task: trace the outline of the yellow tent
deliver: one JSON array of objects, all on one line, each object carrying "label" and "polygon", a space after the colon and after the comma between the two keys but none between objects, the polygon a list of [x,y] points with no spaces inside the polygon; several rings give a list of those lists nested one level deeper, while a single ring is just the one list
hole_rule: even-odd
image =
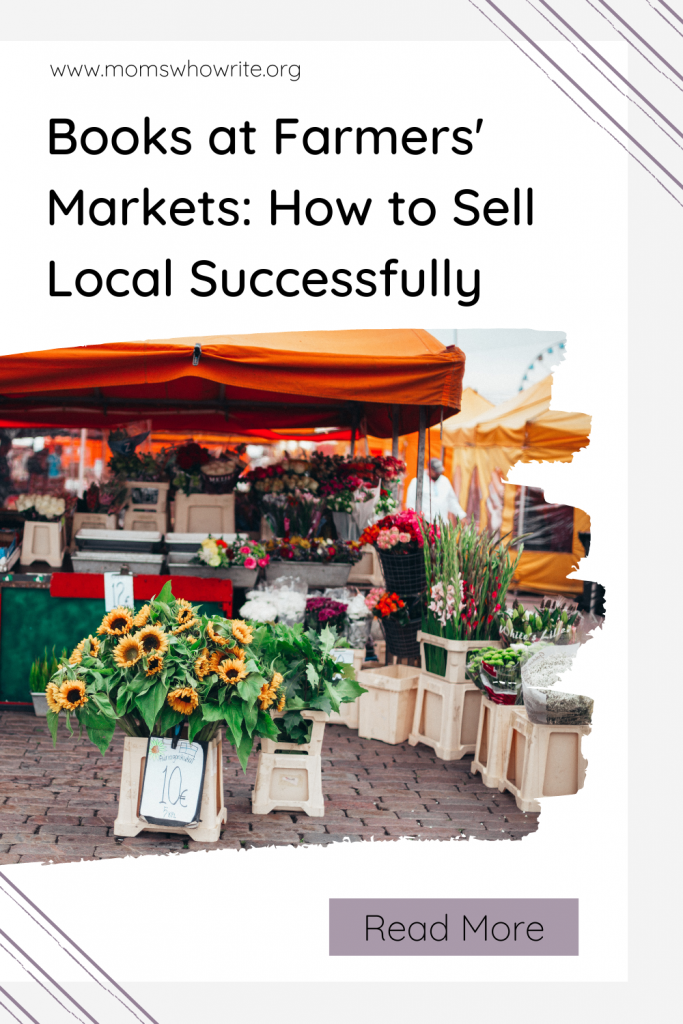
[{"label": "yellow tent", "polygon": [[443,441],[451,460],[445,461],[460,503],[470,516],[482,525],[505,534],[530,533],[518,567],[515,583],[520,588],[544,592],[581,593],[582,581],[566,580],[567,574],[577,568],[579,560],[585,553],[578,534],[590,530],[590,518],[579,509],[574,509],[571,518],[566,506],[555,506],[545,503],[541,492],[533,488],[519,488],[503,482],[509,470],[516,462],[551,461],[571,461],[573,453],[589,445],[590,417],[584,414],[550,410],[552,379],[550,375],[510,400],[473,416],[461,413],[444,422]]}]

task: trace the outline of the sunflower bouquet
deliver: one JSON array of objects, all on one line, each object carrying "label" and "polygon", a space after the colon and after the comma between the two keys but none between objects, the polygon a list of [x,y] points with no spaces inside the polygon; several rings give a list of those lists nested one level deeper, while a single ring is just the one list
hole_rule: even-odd
[{"label": "sunflower bouquet", "polygon": [[158,596],[138,611],[121,606],[106,614],[95,634],[84,638],[68,657],[63,658],[47,687],[48,723],[55,743],[59,718],[64,713],[70,732],[72,715],[104,754],[118,725],[127,736],[171,736],[186,724],[188,740],[211,741],[223,724],[245,771],[255,735],[276,738],[278,731],[268,711],[273,707],[284,710],[286,698],[283,676],[271,663],[260,660],[253,646],[254,628],[244,621],[201,615],[197,607],[184,600],[174,598],[168,581]]}]

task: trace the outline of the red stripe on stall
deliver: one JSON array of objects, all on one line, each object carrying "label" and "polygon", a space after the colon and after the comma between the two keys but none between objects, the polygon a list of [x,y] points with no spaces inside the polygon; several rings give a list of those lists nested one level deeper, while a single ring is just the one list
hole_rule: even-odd
[{"label": "red stripe on stall", "polygon": [[[133,576],[133,592],[136,600],[147,601],[158,594],[167,581],[171,581],[173,596],[195,603],[204,602],[216,602],[221,604],[226,617],[232,617],[233,591],[231,580],[186,576],[154,575],[141,574]],[[104,599],[104,574],[86,573],[52,573],[50,585],[50,593],[52,597],[65,598],[85,598]]]}]

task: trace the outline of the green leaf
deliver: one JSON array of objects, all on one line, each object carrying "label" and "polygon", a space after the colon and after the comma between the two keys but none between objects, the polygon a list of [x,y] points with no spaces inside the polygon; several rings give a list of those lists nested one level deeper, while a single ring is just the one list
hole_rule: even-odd
[{"label": "green leaf", "polygon": [[[326,680],[323,685],[324,692],[322,697],[326,697],[329,701],[331,710],[335,712],[339,712],[340,700],[338,695],[335,691],[335,687],[333,686]],[[311,702],[311,707],[313,707],[313,702]]]},{"label": "green leaf", "polygon": [[277,740],[279,735],[279,730],[277,724],[266,711],[257,710],[257,718],[256,731],[259,736],[263,736],[273,740]]},{"label": "green leaf", "polygon": [[48,710],[47,715],[47,724],[53,739],[53,746],[56,746],[57,732],[58,730],[59,714]]},{"label": "green leaf", "polygon": [[[159,603],[168,605],[169,602],[174,600],[172,589],[171,582],[169,579],[164,585],[158,596],[154,599],[155,603]],[[170,609],[168,611],[170,615]]]},{"label": "green leaf", "polygon": [[[244,724],[247,731],[250,736],[252,735],[257,724],[259,714],[259,710],[256,705],[256,702],[252,706],[244,708]],[[268,719],[272,722],[269,715]]]},{"label": "green leaf", "polygon": [[92,743],[97,746],[101,753],[105,754],[110,744],[115,731],[116,725],[115,720],[99,717],[95,719],[91,717],[85,723],[85,727],[89,738]]},{"label": "green leaf", "polygon": [[320,632],[319,636],[321,652],[325,658],[328,655],[335,645],[337,638],[336,630],[332,630],[327,626]]},{"label": "green leaf", "polygon": [[355,679],[349,678],[343,678],[334,684],[333,688],[339,701],[343,703],[353,702],[358,697],[367,691]]},{"label": "green leaf", "polygon": [[314,710],[320,710],[329,714],[332,709],[329,697],[325,693],[313,699],[309,703],[309,707]]},{"label": "green leaf", "polygon": [[166,696],[166,688],[161,682],[153,686],[144,694],[137,697],[135,702],[151,734],[153,731],[155,722],[158,715],[165,702]]},{"label": "green leaf", "polygon": [[203,708],[200,707],[195,710],[188,720],[188,738],[191,743],[194,738],[204,725],[206,720],[203,714]]},{"label": "green leaf", "polygon": [[243,705],[238,705],[235,702],[230,704],[223,709],[225,719],[232,737],[232,741],[237,749],[242,739]]},{"label": "green leaf", "polygon": [[266,681],[262,676],[251,674],[237,684],[237,690],[242,699],[247,702],[250,707],[254,704],[262,688]]},{"label": "green leaf", "polygon": [[306,675],[308,680],[315,689],[319,686],[320,680],[319,673],[311,662],[306,665]]},{"label": "green leaf", "polygon": [[126,687],[121,687],[116,698],[116,714],[120,717],[127,713],[131,702],[134,697]]},{"label": "green leaf", "polygon": [[208,703],[203,705],[202,706],[202,711],[205,722],[220,721],[225,720],[225,714],[226,708]]},{"label": "green leaf", "polygon": [[253,737],[244,732],[240,741],[236,746],[237,755],[244,772],[246,772],[249,755],[251,752],[253,744]]}]

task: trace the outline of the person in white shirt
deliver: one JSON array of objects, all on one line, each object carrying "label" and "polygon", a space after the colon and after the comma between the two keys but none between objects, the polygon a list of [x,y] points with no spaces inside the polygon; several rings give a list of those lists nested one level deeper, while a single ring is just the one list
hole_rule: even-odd
[{"label": "person in white shirt", "polygon": [[[424,478],[422,500],[422,512],[427,520],[434,521],[439,517],[444,522],[450,521],[454,526],[458,519],[466,519],[466,514],[459,504],[452,486],[445,474],[443,464],[438,458],[432,458],[429,464],[429,470],[424,472]],[[414,509],[416,502],[417,479],[413,478],[408,487],[406,502],[406,507]]]}]

